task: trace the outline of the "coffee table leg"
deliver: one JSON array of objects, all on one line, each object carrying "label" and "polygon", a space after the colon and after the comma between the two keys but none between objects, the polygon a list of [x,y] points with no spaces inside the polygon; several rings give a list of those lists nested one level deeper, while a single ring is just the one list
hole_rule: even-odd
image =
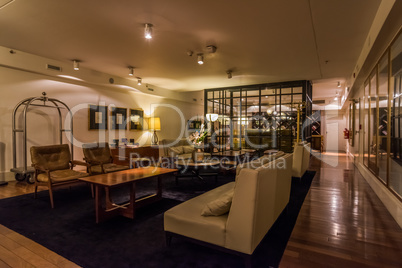
[{"label": "coffee table leg", "polygon": [[157,195],[155,195],[159,198],[163,197],[162,196],[162,178],[163,177],[159,176],[157,178]]},{"label": "coffee table leg", "polygon": [[136,187],[135,182],[134,182],[130,184],[130,200],[128,206],[119,208],[120,215],[127,217],[131,219],[134,219],[135,215],[136,204],[135,199],[136,199],[135,194]]},{"label": "coffee table leg", "polygon": [[192,170],[192,173],[201,180],[204,181],[204,178],[201,176],[200,175],[198,169],[194,169],[196,170]]}]

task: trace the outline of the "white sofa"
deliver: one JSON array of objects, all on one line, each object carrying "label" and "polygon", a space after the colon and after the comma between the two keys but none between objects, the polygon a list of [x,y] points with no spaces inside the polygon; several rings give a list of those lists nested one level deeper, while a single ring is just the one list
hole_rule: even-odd
[{"label": "white sofa", "polygon": [[310,160],[310,152],[311,150],[310,143],[304,142],[295,145],[293,153],[293,163],[292,176],[294,177],[301,178],[307,170],[309,166]]},{"label": "white sofa", "polygon": [[[195,149],[194,150],[194,145],[188,140],[185,138],[177,140],[171,139],[165,139],[160,142],[160,146],[163,150],[163,152],[161,152],[161,156],[166,157],[170,157],[179,159],[183,160],[187,160],[192,158],[192,153]],[[204,153],[204,156],[210,156],[210,153]]]},{"label": "white sofa", "polygon": [[190,159],[192,156],[192,151],[194,150],[194,146],[186,139],[181,139],[177,140],[171,139],[163,139],[160,144],[163,149],[163,153],[161,155],[165,157],[176,157],[180,159]]},{"label": "white sofa", "polygon": [[[166,233],[167,242],[168,246],[172,236],[184,237],[202,244],[211,246],[240,255],[246,258],[246,264],[250,264],[252,254],[268,231],[289,202],[291,183],[292,164],[293,158],[292,154],[288,154],[258,167],[254,164],[252,168],[241,168],[236,176],[235,182],[228,183],[178,205],[165,212],[164,217],[164,229]],[[231,205],[229,204],[229,211],[217,216],[206,216],[200,215],[215,202],[224,200],[232,193]]]}]

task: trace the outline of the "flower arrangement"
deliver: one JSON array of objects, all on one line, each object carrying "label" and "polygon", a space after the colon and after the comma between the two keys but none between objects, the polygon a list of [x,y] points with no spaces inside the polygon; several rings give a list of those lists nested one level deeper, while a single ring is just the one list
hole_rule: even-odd
[{"label": "flower arrangement", "polygon": [[195,145],[196,145],[200,146],[203,141],[207,135],[209,131],[204,128],[204,124],[201,124],[201,127],[199,131],[196,131],[189,136],[189,140]]}]

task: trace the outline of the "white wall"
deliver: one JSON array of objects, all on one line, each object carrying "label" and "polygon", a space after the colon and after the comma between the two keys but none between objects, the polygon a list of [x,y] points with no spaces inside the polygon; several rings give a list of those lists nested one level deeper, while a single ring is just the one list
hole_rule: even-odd
[{"label": "white wall", "polygon": [[[193,98],[197,93],[179,93],[183,100],[188,94],[188,102],[174,100],[116,87],[109,87],[71,80],[23,70],[0,66],[0,172],[8,172],[12,166],[12,112],[15,106],[23,99],[40,96],[42,92],[46,92],[48,97],[57,99],[67,104],[71,110],[77,110],[74,115],[74,135],[76,139],[75,146],[75,159],[82,160],[82,150],[79,146],[80,143],[99,141],[110,141],[114,138],[133,138],[142,145],[150,143],[150,136],[148,131],[133,131],[129,130],[119,131],[109,129],[105,131],[88,130],[88,104],[112,105],[132,109],[143,108],[145,116],[155,115],[161,118],[161,130],[158,134],[159,139],[168,138],[175,138],[180,135],[182,127],[181,119],[185,122],[193,116],[203,116],[202,92],[198,93],[199,98],[194,103]],[[59,134],[57,110],[48,108],[35,108],[28,112],[27,120],[28,164],[30,166],[29,148],[33,145],[59,144],[58,132]],[[19,133],[17,137],[18,144],[17,159],[20,166],[23,162],[22,137]],[[18,112],[17,123],[21,124],[22,113]],[[157,107],[157,105],[167,105],[168,107]],[[63,122],[66,116],[63,112]]]},{"label": "white wall", "polygon": [[[330,148],[334,147],[331,145],[338,144],[334,146],[337,147],[337,151],[344,152],[346,151],[346,141],[343,137],[343,131],[346,126],[345,120],[346,122],[346,120],[342,111],[336,110],[326,110],[321,115],[322,118],[321,121],[324,122],[321,126],[321,132],[324,137],[324,149],[325,151],[330,142],[331,144]],[[338,126],[338,130],[336,135],[337,139],[335,140],[329,140],[327,133],[327,125],[329,124],[335,124]]]}]

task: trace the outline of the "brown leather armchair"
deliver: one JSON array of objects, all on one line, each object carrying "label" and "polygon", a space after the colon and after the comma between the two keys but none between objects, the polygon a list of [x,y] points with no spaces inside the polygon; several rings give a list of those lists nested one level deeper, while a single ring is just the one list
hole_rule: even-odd
[{"label": "brown leather armchair", "polygon": [[104,142],[102,143],[93,143],[83,144],[82,148],[83,148],[84,159],[88,165],[88,171],[91,175],[98,174],[108,173],[123,170],[129,169],[129,166],[123,165],[118,165],[113,163],[113,159],[108,143]]},{"label": "brown leather armchair", "polygon": [[37,188],[40,186],[48,186],[51,206],[54,209],[53,192],[53,188],[59,186],[79,182],[79,178],[85,177],[90,174],[73,170],[73,166],[80,165],[87,166],[86,162],[71,160],[69,145],[65,144],[60,145],[38,146],[32,146],[30,149],[32,165],[35,169],[35,189],[34,196],[36,199],[37,193]]}]

